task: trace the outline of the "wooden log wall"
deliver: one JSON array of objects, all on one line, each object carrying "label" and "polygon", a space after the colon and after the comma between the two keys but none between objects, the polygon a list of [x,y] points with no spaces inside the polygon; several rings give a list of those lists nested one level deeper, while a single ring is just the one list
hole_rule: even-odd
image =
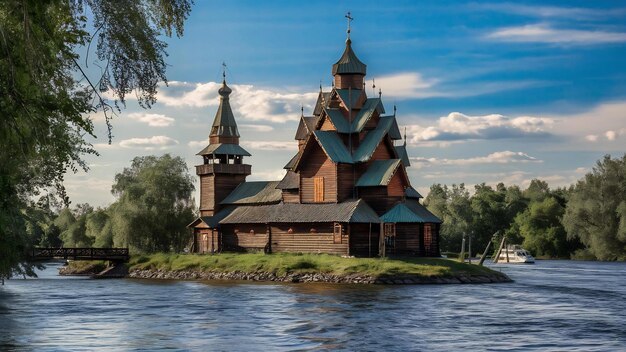
[{"label": "wooden log wall", "polygon": [[263,250],[268,242],[267,226],[264,224],[239,224],[235,225],[225,225],[221,227],[222,235],[222,244],[224,250],[244,251],[249,250]]},{"label": "wooden log wall", "polygon": [[338,177],[337,182],[337,194],[338,202],[353,198],[354,184],[355,182],[360,176],[357,170],[353,168],[353,164],[348,164],[339,163],[337,166],[337,173]]},{"label": "wooden log wall", "polygon": [[315,181],[315,177],[324,177],[324,203],[332,203],[337,202],[337,170],[336,166],[326,155],[319,145],[315,143],[316,144],[312,147],[304,165],[300,171],[300,199],[302,203],[315,203],[315,189],[314,185]]},{"label": "wooden log wall", "polygon": [[290,189],[288,190],[286,189],[282,191],[282,199],[284,203],[299,203],[300,201],[299,189]]},{"label": "wooden log wall", "polygon": [[376,223],[371,224],[371,237],[370,234],[370,224],[360,224],[350,224],[350,228],[349,232],[350,236],[350,254],[361,257],[373,256],[374,257],[378,255],[379,249],[379,240],[380,224]]},{"label": "wooden log wall", "polygon": [[399,169],[402,167],[400,166],[391,179],[387,187],[387,195],[394,197],[400,197],[400,198],[404,195],[405,189],[408,185],[405,180],[403,176],[403,171]]},{"label": "wooden log wall", "polygon": [[420,240],[419,231],[420,225],[417,223],[396,223],[396,241],[395,239],[396,252],[397,254],[420,255]]},{"label": "wooden log wall", "polygon": [[386,160],[391,159],[395,157],[393,152],[390,148],[389,142],[387,141],[387,137],[385,137],[381,143],[377,146],[372,156],[371,160]]},{"label": "wooden log wall", "polygon": [[220,208],[220,202],[224,200],[237,186],[243,182],[245,182],[246,176],[245,174],[216,174],[214,175],[204,175],[200,176],[200,192],[200,204],[201,216],[213,216]]},{"label": "wooden log wall", "polygon": [[[340,255],[344,255],[348,253],[348,238],[347,233],[343,236],[340,243],[334,239],[333,223],[309,223],[305,224],[275,224],[271,226],[271,240],[272,252],[312,253],[324,253]],[[310,232],[313,228],[317,232]]]},{"label": "wooden log wall", "polygon": [[364,76],[357,74],[336,74],[334,77],[334,84],[336,88],[341,89],[346,89],[351,88],[355,90],[354,94],[357,94],[358,90],[363,89],[363,84]]}]

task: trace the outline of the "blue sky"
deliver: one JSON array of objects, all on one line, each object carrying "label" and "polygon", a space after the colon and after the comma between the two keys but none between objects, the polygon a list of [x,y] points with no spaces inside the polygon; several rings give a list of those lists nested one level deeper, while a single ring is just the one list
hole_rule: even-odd
[{"label": "blue sky", "polygon": [[425,194],[432,183],[495,184],[500,181],[525,187],[532,178],[542,178],[553,187],[569,185],[584,175],[603,154],[622,155],[626,148],[626,3],[614,1],[523,2],[399,1],[384,5],[379,1],[347,1],[343,2],[243,1],[214,2],[196,1],[182,37],[169,39],[168,76],[170,87],[161,87],[156,105],[146,111],[130,100],[126,108],[113,122],[113,145],[106,145],[106,130],[100,114],[92,115],[99,138],[93,142],[101,157],[89,157],[90,172],[66,175],[66,187],[75,204],[85,202],[105,206],[114,200],[109,191],[116,172],[120,172],[134,156],[169,153],[185,157],[190,168],[201,161],[194,154],[205,146],[218,102],[217,90],[223,62],[227,62],[227,81],[234,90],[231,100],[240,129],[242,145],[252,153],[253,174],[250,179],[280,179],[283,166],[296,151],[295,132],[302,104],[310,114],[321,82],[325,90],[330,90],[331,66],[340,56],[345,45],[346,12],[351,10],[353,48],[361,60],[368,65],[367,92],[371,97],[373,78],[388,112],[397,104],[399,125],[407,128],[409,149],[413,165],[408,171],[413,185]]}]

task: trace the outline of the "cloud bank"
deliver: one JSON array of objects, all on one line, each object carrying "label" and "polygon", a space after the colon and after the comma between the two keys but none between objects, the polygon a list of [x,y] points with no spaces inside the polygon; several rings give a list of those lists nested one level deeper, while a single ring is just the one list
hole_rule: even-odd
[{"label": "cloud bank", "polygon": [[545,136],[550,135],[548,131],[554,125],[555,120],[551,118],[524,116],[512,118],[498,114],[494,114],[478,116],[472,116],[457,112],[452,112],[446,116],[440,117],[434,126],[430,126],[410,125],[406,126],[409,139],[409,143],[416,144],[435,141],[444,142],[449,142],[473,140],[488,140],[508,138],[519,138],[533,136]]}]

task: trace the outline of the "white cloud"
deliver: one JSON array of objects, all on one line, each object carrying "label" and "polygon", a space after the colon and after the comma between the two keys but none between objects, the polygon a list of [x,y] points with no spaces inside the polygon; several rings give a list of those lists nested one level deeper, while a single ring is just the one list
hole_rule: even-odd
[{"label": "white cloud", "polygon": [[274,130],[274,127],[269,125],[265,125],[247,124],[241,124],[240,126],[239,124],[239,129],[245,131],[245,130],[249,131],[262,132],[269,132]]},{"label": "white cloud", "polygon": [[585,138],[586,140],[591,142],[595,142],[597,141],[599,137],[598,135],[592,135],[594,134],[585,136]]},{"label": "white cloud", "polygon": [[418,168],[436,165],[464,165],[487,164],[498,164],[519,163],[542,162],[542,161],[523,152],[502,151],[492,153],[486,156],[457,159],[446,159],[415,157],[410,158],[412,165],[414,165]]},{"label": "white cloud", "polygon": [[255,171],[249,176],[249,180],[253,181],[256,180],[282,180],[286,174],[286,170],[282,169],[274,169],[276,170]]},{"label": "white cloud", "polygon": [[614,141],[617,137],[617,132],[615,131],[610,130],[605,133],[606,138],[610,141]]},{"label": "white cloud", "polygon": [[626,12],[624,8],[610,9],[598,9],[574,7],[540,6],[533,5],[533,6],[508,3],[490,3],[486,4],[473,4],[471,9],[477,9],[501,12],[510,13],[534,17],[549,18],[557,18],[593,20],[594,19],[603,20],[609,17],[617,17],[622,16]]},{"label": "white cloud", "polygon": [[132,113],[128,114],[129,118],[145,123],[153,127],[165,127],[173,125],[175,121],[174,119],[165,115],[161,114],[157,114],[141,112]]},{"label": "white cloud", "polygon": [[209,143],[208,138],[207,140],[194,141],[190,141],[186,144],[191,148],[201,148],[206,147]]},{"label": "white cloud", "polygon": [[596,30],[562,29],[553,28],[547,24],[533,24],[529,25],[501,28],[487,35],[486,38],[499,41],[522,42],[552,43],[575,44],[583,45],[584,44],[615,43],[626,42],[626,33],[622,32],[611,32]]},{"label": "white cloud", "polygon": [[548,131],[556,121],[550,118],[523,116],[512,118],[497,114],[484,115],[480,116],[470,116],[457,112],[453,112],[448,115],[440,117],[435,126],[430,126],[410,125],[406,126],[409,138],[409,142],[415,144],[423,142],[449,142],[471,140],[483,140],[548,135]]},{"label": "white cloud", "polygon": [[424,79],[421,74],[416,72],[408,72],[404,73],[398,73],[374,79],[376,87],[381,89],[382,93],[386,96],[391,96],[398,99],[411,98],[423,98],[439,96],[443,96],[445,94],[432,89],[437,82],[435,79]]},{"label": "white cloud", "polygon": [[292,141],[242,141],[242,145],[251,149],[260,150],[278,150],[297,151],[298,147],[297,143]]},{"label": "white cloud", "polygon": [[120,141],[119,145],[124,148],[139,148],[147,150],[161,149],[165,149],[171,146],[179,144],[178,141],[169,137],[160,135],[162,136],[155,136],[147,138],[133,138]]},{"label": "white cloud", "polygon": [[[233,91],[230,97],[230,103],[236,118],[240,120],[281,122],[296,121],[300,118],[300,109],[302,105],[308,111],[312,110],[318,96],[318,92],[302,93],[294,93],[272,88],[265,89],[256,87],[252,85],[242,85],[234,84],[229,86]],[[158,102],[167,106],[182,108],[187,107],[200,108],[219,105],[218,89],[221,87],[221,83],[212,82],[204,83],[191,83],[177,82],[169,87],[161,87],[157,96]],[[262,129],[265,127],[257,127]]]}]

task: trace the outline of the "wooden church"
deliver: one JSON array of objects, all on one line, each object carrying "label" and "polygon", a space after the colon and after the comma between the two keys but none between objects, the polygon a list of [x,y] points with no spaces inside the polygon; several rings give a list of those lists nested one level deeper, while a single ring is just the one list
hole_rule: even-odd
[{"label": "wooden church", "polygon": [[286,174],[282,180],[246,182],[246,177],[251,174],[251,165],[245,164],[243,158],[251,155],[239,143],[240,134],[229,102],[231,91],[224,80],[219,90],[220,104],[210,131],[208,146],[198,153],[204,162],[195,168],[200,181],[200,217],[188,226],[193,229],[193,253],[213,253],[223,251],[246,251],[327,253],[352,256],[374,256],[397,255],[439,256],[439,232],[441,221],[420,204],[421,195],[411,186],[406,170],[410,165],[406,148],[394,114],[386,114],[381,97],[367,97],[364,87],[366,65],[359,60],[353,50],[348,32],[345,49],[340,59],[332,67],[334,82],[331,92],[320,91],[312,116],[301,116],[295,136],[300,149],[285,166]]}]

